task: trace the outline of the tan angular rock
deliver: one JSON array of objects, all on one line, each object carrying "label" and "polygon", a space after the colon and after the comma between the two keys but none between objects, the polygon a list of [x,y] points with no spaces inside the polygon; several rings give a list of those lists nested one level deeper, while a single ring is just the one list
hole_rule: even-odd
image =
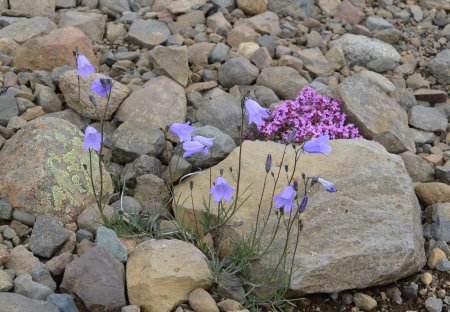
[{"label": "tan angular rock", "polygon": [[[75,125],[62,119],[50,117],[40,117],[34,121],[30,122],[5,143],[4,147],[0,151],[0,171],[2,175],[0,182],[0,197],[8,200],[14,208],[36,215],[48,215],[56,217],[66,223],[73,222],[78,214],[86,207],[95,203],[89,175],[82,165],[89,165],[89,153],[83,151],[83,134]],[[93,152],[93,172],[94,184],[98,187],[100,183],[97,155]],[[111,194],[113,189],[111,179],[108,173],[104,171],[103,181],[104,185],[104,195]]]},{"label": "tan angular rock", "polygon": [[105,27],[106,23],[107,15],[102,14],[82,12],[72,11],[67,11],[62,13],[57,27],[61,28],[69,26],[73,26],[79,28],[90,40],[100,42],[105,32]]},{"label": "tan angular rock", "polygon": [[188,298],[189,304],[192,309],[197,312],[219,312],[219,308],[218,308],[214,299],[208,292],[201,288],[197,288],[199,289],[196,289],[190,293]]},{"label": "tan angular rock", "polygon": [[358,308],[362,309],[364,311],[369,311],[373,309],[377,306],[377,301],[370,296],[362,293],[355,293],[353,300]]},{"label": "tan angular rock", "polygon": [[188,61],[187,50],[185,46],[170,46],[166,47],[162,46],[157,46],[150,51],[149,56],[151,62],[153,66],[153,70],[156,74],[161,75],[167,76],[184,87],[188,86],[187,85],[189,73],[189,66]]},{"label": "tan angular rock", "polygon": [[49,18],[45,17],[35,17],[23,20],[9,25],[1,29],[0,30],[0,38],[8,38],[12,39],[21,44],[28,40],[32,38],[49,34],[52,31],[56,29],[56,24],[52,22]]},{"label": "tan angular rock", "polygon": [[439,248],[434,248],[431,252],[430,256],[428,258],[427,264],[430,269],[434,269],[435,268],[437,263],[442,260],[447,260],[447,257],[445,253]]},{"label": "tan angular rock", "polygon": [[[302,217],[304,223],[294,264],[295,266],[290,287],[298,293],[332,292],[355,288],[363,288],[387,283],[421,270],[426,261],[423,245],[423,238],[420,207],[413,191],[413,185],[400,157],[389,153],[378,143],[361,139],[337,140],[329,142],[333,149],[328,156],[307,154],[301,157],[295,177],[301,180],[300,173],[304,172],[308,176],[322,176],[336,184],[337,193],[327,193],[319,188],[310,194],[308,207]],[[251,195],[228,223],[237,225],[223,229],[229,237],[242,237],[254,229],[255,219],[265,173],[265,158],[269,152],[272,156],[274,166],[272,170],[276,173],[279,167],[288,164],[289,173],[293,168],[294,151],[289,147],[283,164],[279,163],[285,145],[268,142],[255,142],[245,141],[243,145],[241,182],[242,190],[249,186],[248,194],[257,194],[257,196]],[[209,191],[209,172],[203,172],[183,181],[175,191],[179,203],[185,202],[177,210],[177,219],[183,218],[186,224],[192,224],[193,220],[190,196],[190,181],[194,182],[194,206],[198,219],[203,208],[202,199]],[[223,174],[232,187],[236,187],[227,169],[233,167],[233,173],[237,171],[239,149],[235,149],[224,161],[211,168],[213,180],[218,176],[221,169],[225,169]],[[269,222],[273,227],[276,223],[276,214],[269,210],[271,199],[271,192],[265,192],[262,204],[262,215],[269,215]],[[285,236],[281,232],[274,246],[283,246]],[[279,193],[286,185],[284,181],[278,185],[275,193]],[[211,210],[213,214],[217,214],[217,206],[213,203]],[[267,189],[272,189],[274,183],[269,178],[270,183],[266,185]],[[362,266],[363,270],[354,270]],[[386,266],[387,260],[391,265]]]},{"label": "tan angular rock", "polygon": [[[105,120],[110,120],[112,115],[118,108],[123,101],[130,93],[130,89],[126,86],[117,81],[113,81],[109,104],[107,96],[103,97],[99,96],[96,92],[89,91],[94,80],[98,78],[108,78],[101,74],[91,74],[85,79],[80,77],[80,102],[78,96],[78,78],[76,70],[70,70],[61,75],[59,85],[68,106],[80,115],[92,120],[101,120],[105,116]],[[93,96],[96,102],[96,106],[90,101],[89,96]],[[104,116],[104,112],[107,102],[108,106]]]},{"label": "tan angular rock", "polygon": [[236,3],[239,9],[240,9],[245,13],[248,15],[256,15],[262,13],[267,10],[269,0],[237,0]]},{"label": "tan angular rock", "polygon": [[438,182],[431,182],[429,183],[422,183],[416,186],[415,187],[415,191],[417,196],[422,203],[427,207],[432,205],[436,203],[450,203],[450,185],[444,183]]},{"label": "tan angular rock", "polygon": [[241,43],[246,42],[256,42],[256,41],[261,35],[250,27],[246,25],[236,25],[228,34],[227,39],[227,43],[232,47],[238,47]]},{"label": "tan angular rock", "polygon": [[19,245],[10,251],[10,257],[9,261],[5,263],[6,268],[15,270],[16,276],[26,272],[30,272],[33,267],[39,262],[39,259],[33,255],[33,253],[27,250],[23,245]]},{"label": "tan angular rock", "polygon": [[0,49],[2,52],[3,53],[7,55],[11,55],[12,51],[18,47],[20,46],[15,40],[8,38],[0,38]]},{"label": "tan angular rock", "polygon": [[[186,119],[187,107],[187,102],[184,90],[180,85],[165,76],[159,76],[149,81],[141,88],[133,92],[122,104],[118,110],[116,116],[119,121],[123,122],[127,120],[133,120],[136,122],[141,122],[145,124],[150,125],[156,129],[164,128],[175,122],[184,123]],[[166,91],[171,89],[171,93]]]},{"label": "tan angular rock", "polygon": [[23,69],[52,71],[56,67],[69,64],[76,68],[75,59],[72,52],[77,48],[79,52],[85,55],[90,61],[94,67],[98,67],[98,61],[95,56],[90,41],[78,28],[72,27],[65,27],[60,29],[55,30],[48,35],[31,39],[26,42],[21,46],[13,50],[12,57],[12,62],[13,66]]},{"label": "tan angular rock", "polygon": [[26,15],[33,16],[45,16],[55,12],[55,0],[9,0],[10,9],[15,12]]},{"label": "tan angular rock", "polygon": [[177,305],[183,301],[187,300],[190,292],[197,288],[201,288],[208,289],[211,285],[211,274],[204,255],[192,245],[183,241],[173,240],[156,240],[152,239],[143,242],[137,246],[136,250],[128,259],[126,271],[128,296],[131,304],[142,306],[144,312],[168,312]]}]

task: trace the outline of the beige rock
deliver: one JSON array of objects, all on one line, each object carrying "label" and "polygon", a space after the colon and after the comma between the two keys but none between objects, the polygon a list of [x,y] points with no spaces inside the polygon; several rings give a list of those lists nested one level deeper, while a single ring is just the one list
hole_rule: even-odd
[{"label": "beige rock", "polygon": [[294,69],[290,67],[286,66],[278,66],[272,67],[264,68],[261,72],[257,79],[257,85],[265,86],[271,89],[282,99],[295,99],[300,91],[304,86],[308,84],[308,81],[304,78]]},{"label": "beige rock", "polygon": [[237,47],[243,42],[256,42],[257,40],[261,35],[250,27],[246,25],[236,25],[228,34],[227,39],[227,43],[232,47]]},{"label": "beige rock", "polygon": [[[97,230],[99,226],[103,224],[103,220],[97,206],[93,205],[89,205],[77,218],[78,227],[86,230],[90,232],[95,235]],[[106,205],[103,211],[104,215],[108,218],[112,217],[114,210],[110,205]]]},{"label": "beige rock", "polygon": [[56,29],[56,24],[52,22],[49,18],[45,17],[35,17],[17,22],[0,29],[0,38],[8,38],[12,39],[21,44],[28,40],[32,38],[49,34],[52,31]]},{"label": "beige rock", "polygon": [[10,9],[15,12],[31,16],[43,16],[48,15],[55,12],[55,0],[9,0]]},{"label": "beige rock", "polygon": [[190,307],[196,312],[219,312],[219,308],[217,306],[215,301],[212,297],[208,292],[201,288],[197,288],[199,289],[196,289],[190,293],[188,299]]},{"label": "beige rock", "polygon": [[319,0],[318,3],[319,6],[322,10],[324,12],[328,15],[333,16],[336,12],[338,5],[342,2],[339,0]]},{"label": "beige rock", "polygon": [[[413,192],[413,185],[400,157],[388,153],[379,143],[358,139],[351,140],[336,140],[329,142],[333,149],[327,158],[320,155],[306,155],[300,158],[297,179],[302,171],[308,176],[322,175],[337,185],[338,193],[328,193],[317,188],[310,196],[308,208],[303,215],[304,226],[294,264],[295,268],[290,287],[294,290],[304,293],[331,292],[354,288],[363,288],[381,284],[385,284],[416,272],[422,268],[426,261],[424,250],[420,208]],[[274,165],[279,165],[284,146],[273,142],[245,141],[243,145],[241,182],[242,190],[249,186],[248,194],[259,193],[262,188],[265,173],[264,169],[266,154],[271,153]],[[180,198],[179,203],[185,202],[176,211],[177,220],[183,219],[185,224],[193,226],[192,206],[190,199],[190,181],[194,181],[194,206],[198,219],[203,208],[202,198],[209,190],[209,172],[203,172],[184,180],[175,191],[175,196]],[[253,230],[260,196],[250,196],[228,223],[237,225],[223,229],[227,236],[232,238],[241,237]],[[231,166],[236,173],[238,160],[238,148],[223,161],[211,169],[213,178],[219,175],[220,169],[225,169],[224,178],[236,188],[228,172]],[[273,211],[269,211],[271,196],[268,191],[263,198],[262,213],[265,217],[269,213],[269,224],[276,225],[276,217]],[[289,147],[283,165],[287,164],[290,171],[293,167],[293,150]],[[281,233],[274,246],[282,246],[284,237]],[[280,192],[285,186],[284,182],[277,186],[276,193]],[[211,205],[212,214],[217,214],[217,205]],[[266,189],[272,189],[274,182],[270,182]],[[277,172],[278,167],[274,167],[272,171]],[[364,270],[354,270],[363,266]],[[391,265],[386,266],[387,260]]]},{"label": "beige rock", "polygon": [[72,260],[73,256],[71,252],[66,252],[54,257],[45,263],[45,264],[49,271],[53,276],[60,276],[63,274],[66,267]]},{"label": "beige rock", "polygon": [[207,288],[211,286],[211,275],[204,255],[192,245],[182,241],[174,240],[158,240],[150,239],[138,245],[134,253],[128,259],[126,271],[128,296],[131,304],[142,306],[144,312],[150,312],[154,311],[163,312],[168,312],[177,305],[183,301],[187,300],[190,292],[197,288]]},{"label": "beige rock", "polygon": [[238,48],[237,53],[248,59],[252,58],[251,57],[260,47],[257,43],[253,42],[244,42],[240,44]]},{"label": "beige rock", "polygon": [[234,310],[235,311],[240,310],[242,309],[242,305],[238,302],[234,300],[230,299],[226,299],[222,301],[218,303],[217,304],[217,305],[221,311],[225,312]]},{"label": "beige rock", "polygon": [[446,203],[450,202],[450,186],[444,183],[438,182],[432,182],[428,183],[422,183],[415,186],[415,190],[416,194],[419,199],[426,207],[431,205],[435,203]]},{"label": "beige rock", "polygon": [[34,265],[39,262],[39,259],[33,255],[33,253],[27,250],[22,244],[12,249],[10,253],[10,257],[9,261],[5,263],[6,268],[15,270],[16,276],[26,272],[30,272]]},{"label": "beige rock", "polygon": [[32,107],[26,110],[20,117],[27,121],[30,121],[36,119],[37,117],[45,115],[45,113],[42,107],[40,106],[35,106],[37,107]]},{"label": "beige rock", "polygon": [[7,292],[13,288],[14,286],[13,280],[12,279],[10,275],[4,271],[0,269],[0,292]]},{"label": "beige rock", "polygon": [[245,13],[248,15],[256,15],[262,13],[267,10],[268,2],[268,0],[237,0],[236,3],[239,9],[240,9]]},{"label": "beige rock", "polygon": [[78,28],[72,27],[63,27],[65,28],[55,30],[48,35],[31,39],[26,42],[21,46],[13,50],[12,57],[12,62],[13,66],[23,69],[40,70],[52,71],[56,67],[69,64],[75,68],[75,59],[72,52],[77,48],[79,52],[85,55],[90,61],[94,67],[98,67],[98,62],[92,49],[90,41]]},{"label": "beige rock", "polygon": [[6,246],[2,244],[0,244],[0,266],[1,266],[8,262],[10,258],[10,254]]},{"label": "beige rock", "polygon": [[432,281],[433,277],[431,273],[427,272],[425,272],[421,277],[421,281],[426,285],[430,285]]},{"label": "beige rock", "polygon": [[20,46],[15,40],[8,38],[0,38],[0,49],[2,52],[3,53],[7,55],[11,55],[13,50]]},{"label": "beige rock", "polygon": [[266,11],[262,13],[254,16],[247,19],[242,19],[238,21],[235,25],[242,25],[240,24],[246,25],[253,29],[257,32],[261,34],[280,35],[281,31],[279,20],[279,16],[271,11]]},{"label": "beige rock", "polygon": [[187,50],[189,63],[193,65],[204,65],[208,64],[208,59],[212,50],[214,49],[215,45],[214,43],[204,42],[199,42],[201,43],[196,43],[188,47]]},{"label": "beige rock", "polygon": [[153,66],[153,70],[156,74],[161,75],[167,76],[184,87],[186,87],[188,82],[189,70],[187,50],[185,46],[180,47],[178,46],[171,46],[167,47],[161,46],[157,46],[151,50],[149,54],[149,58]]},{"label": "beige rock", "polygon": [[[61,75],[59,85],[66,101],[66,104],[80,115],[92,120],[99,120],[105,116],[105,120],[110,120],[112,115],[124,100],[130,94],[130,89],[126,86],[117,81],[113,81],[111,93],[111,96],[108,103],[108,95],[101,97],[95,92],[89,91],[94,80],[100,78],[108,78],[101,74],[91,74],[85,79],[80,76],[80,102],[78,96],[78,78],[76,70],[70,70]],[[90,101],[89,96],[93,96],[97,105],[96,106]],[[108,106],[106,111],[106,115],[103,116],[107,102]]]},{"label": "beige rock", "polygon": [[114,42],[119,39],[125,37],[126,33],[126,28],[125,30],[124,24],[120,23],[110,22],[108,23],[107,24],[106,33],[106,37],[110,42]]},{"label": "beige rock", "polygon": [[168,4],[167,9],[172,13],[176,14],[180,13],[184,13],[197,9],[206,4],[207,0],[174,0]]},{"label": "beige rock", "polygon": [[365,311],[369,311],[373,309],[377,306],[377,304],[376,300],[372,298],[372,297],[362,293],[355,293],[353,300],[358,308],[359,308]]},{"label": "beige rock", "polygon": [[67,11],[62,13],[57,27],[61,28],[69,26],[73,26],[79,28],[90,40],[98,42],[102,40],[105,30],[107,16],[103,14],[92,13],[72,11]]},{"label": "beige rock", "polygon": [[[184,123],[186,119],[187,107],[187,103],[184,90],[179,84],[164,76],[159,76],[148,81],[142,88],[135,91],[122,103],[116,114],[119,121],[123,122],[127,120],[132,120],[150,125],[156,129],[163,129],[175,122]],[[171,89],[171,93],[166,91]]]},{"label": "beige rock", "polygon": [[431,252],[430,256],[428,258],[427,264],[430,269],[434,269],[437,263],[441,260],[446,260],[447,258],[446,254],[439,248],[434,248]]}]

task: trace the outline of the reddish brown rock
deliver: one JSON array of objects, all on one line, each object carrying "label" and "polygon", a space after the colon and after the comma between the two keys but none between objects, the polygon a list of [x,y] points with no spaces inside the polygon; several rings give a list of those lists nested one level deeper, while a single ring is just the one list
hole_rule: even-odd
[{"label": "reddish brown rock", "polygon": [[240,9],[245,13],[248,15],[256,15],[262,13],[267,10],[268,2],[268,0],[237,0],[236,2],[239,9]]},{"label": "reddish brown rock", "polygon": [[354,25],[355,24],[359,24],[364,18],[364,12],[360,9],[353,5],[350,1],[346,0],[343,0],[338,6],[336,10],[335,18],[338,18],[343,20],[350,24]]},{"label": "reddish brown rock", "polygon": [[57,67],[64,65],[69,64],[75,67],[75,60],[73,52],[77,47],[79,52],[85,55],[96,68],[98,66],[98,62],[92,50],[92,46],[89,39],[77,28],[73,27],[65,27],[56,30],[45,36],[31,39],[26,42],[21,46],[15,49],[13,52],[12,62],[13,66],[19,69],[42,70],[50,71]]}]

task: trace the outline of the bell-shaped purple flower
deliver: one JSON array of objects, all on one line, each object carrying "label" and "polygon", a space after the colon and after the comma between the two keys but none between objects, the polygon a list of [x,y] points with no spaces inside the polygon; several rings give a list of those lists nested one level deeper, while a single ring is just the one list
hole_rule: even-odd
[{"label": "bell-shaped purple flower", "polygon": [[88,126],[85,130],[83,149],[83,150],[87,151],[90,147],[96,151],[100,153],[102,136],[101,135],[94,127]]},{"label": "bell-shaped purple flower", "polygon": [[328,152],[332,150],[331,146],[328,145],[329,137],[329,135],[323,135],[317,138],[314,138],[307,142],[303,145],[303,149],[304,151],[312,154],[319,153],[328,156]]},{"label": "bell-shaped purple flower", "polygon": [[208,138],[201,136],[194,136],[191,141],[187,141],[183,142],[183,147],[185,151],[185,152],[182,157],[188,157],[193,155],[199,153],[203,152],[206,155],[208,155],[208,148],[212,147],[214,139],[215,138]]},{"label": "bell-shaped purple flower", "polygon": [[95,78],[91,86],[90,91],[97,93],[100,97],[105,97],[106,95],[110,90],[112,86],[111,81],[110,79],[106,78]]},{"label": "bell-shaped purple flower", "polygon": [[294,203],[294,199],[296,194],[296,192],[293,186],[292,185],[288,185],[288,186],[284,188],[282,192],[278,195],[274,196],[273,198],[275,201],[275,208],[279,209],[282,208],[285,213],[289,213],[292,209]]},{"label": "bell-shaped purple flower", "polygon": [[335,184],[324,179],[320,177],[316,180],[320,183],[321,183],[324,188],[329,192],[336,192],[336,188]]},{"label": "bell-shaped purple flower", "polygon": [[231,194],[235,191],[235,189],[229,185],[227,181],[221,176],[220,176],[215,180],[214,185],[210,190],[210,194],[213,195],[213,199],[215,202],[219,202],[222,200],[229,201],[233,198],[231,198]]},{"label": "bell-shaped purple flower", "polygon": [[308,198],[305,194],[305,197],[304,195],[298,209],[300,213],[304,212],[308,204]]},{"label": "bell-shaped purple flower", "polygon": [[179,138],[180,142],[189,141],[191,140],[191,133],[196,130],[196,128],[191,126],[189,122],[187,122],[183,124],[181,123],[173,123],[169,128],[171,132]]},{"label": "bell-shaped purple flower", "polygon": [[95,73],[95,69],[94,68],[87,58],[82,54],[77,54],[76,60],[77,62],[77,74],[78,76],[82,76],[83,78],[87,78],[89,74],[91,74]]},{"label": "bell-shaped purple flower", "polygon": [[255,100],[248,98],[245,101],[245,107],[248,114],[249,123],[250,125],[253,121],[257,127],[258,126],[262,123],[262,119],[265,118],[269,117],[268,109],[261,107]]}]

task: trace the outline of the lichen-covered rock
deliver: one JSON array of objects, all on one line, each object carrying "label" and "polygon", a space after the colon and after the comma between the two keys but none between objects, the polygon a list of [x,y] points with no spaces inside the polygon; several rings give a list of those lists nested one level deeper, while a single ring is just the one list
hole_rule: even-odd
[{"label": "lichen-covered rock", "polygon": [[[0,197],[8,200],[15,209],[19,209],[37,215],[46,215],[55,216],[65,223],[74,221],[76,217],[85,207],[95,204],[93,193],[88,172],[83,166],[86,165],[89,169],[89,153],[83,151],[83,134],[75,125],[62,119],[50,117],[42,117],[29,123],[6,142],[0,152],[0,171],[2,175],[0,182]],[[94,183],[97,188],[100,184],[100,179],[97,155],[93,152],[92,157]],[[105,195],[112,193],[112,182],[108,173],[104,170],[103,182]]]}]

